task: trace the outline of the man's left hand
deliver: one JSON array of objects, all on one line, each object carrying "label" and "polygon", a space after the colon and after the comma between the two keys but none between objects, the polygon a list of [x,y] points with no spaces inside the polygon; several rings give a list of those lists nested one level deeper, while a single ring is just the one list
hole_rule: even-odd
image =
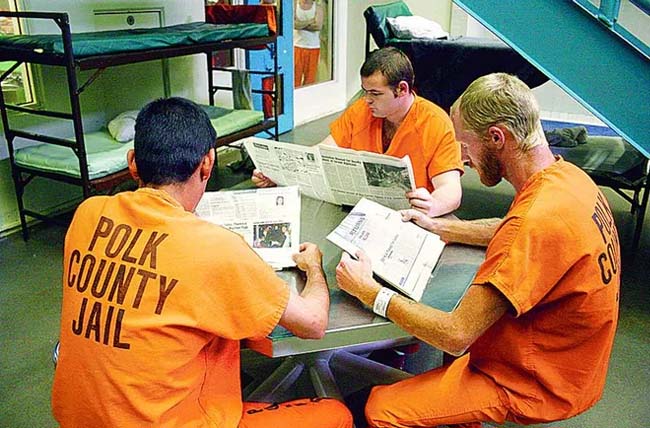
[{"label": "man's left hand", "polygon": [[434,206],[434,202],[431,193],[425,188],[421,187],[413,191],[406,192],[406,196],[413,209],[415,209],[425,214],[426,215],[430,215]]}]

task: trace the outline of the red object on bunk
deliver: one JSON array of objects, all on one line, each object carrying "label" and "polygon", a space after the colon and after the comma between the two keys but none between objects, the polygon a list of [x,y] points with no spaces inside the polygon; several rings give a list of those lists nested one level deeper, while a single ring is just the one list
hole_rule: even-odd
[{"label": "red object on bunk", "polygon": [[207,23],[222,24],[247,23],[259,23],[268,24],[270,35],[277,35],[277,24],[275,10],[275,6],[271,5],[239,5],[213,4],[205,7],[206,18],[205,19]]}]

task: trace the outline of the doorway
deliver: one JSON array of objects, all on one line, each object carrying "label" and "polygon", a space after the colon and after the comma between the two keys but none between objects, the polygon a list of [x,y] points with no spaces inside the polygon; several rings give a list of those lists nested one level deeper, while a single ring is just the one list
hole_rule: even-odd
[{"label": "doorway", "polygon": [[294,32],[294,124],[299,125],[341,110],[345,107],[345,69],[346,49],[344,41],[347,18],[347,0],[293,0]]}]

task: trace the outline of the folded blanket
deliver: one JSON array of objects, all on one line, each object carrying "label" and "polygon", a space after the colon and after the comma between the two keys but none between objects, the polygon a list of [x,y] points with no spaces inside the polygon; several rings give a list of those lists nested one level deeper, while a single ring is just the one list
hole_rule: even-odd
[{"label": "folded blanket", "polygon": [[546,138],[550,146],[563,147],[575,147],[580,144],[583,144],[587,142],[587,129],[583,126],[576,126],[578,127],[562,128],[546,131],[545,132]]}]

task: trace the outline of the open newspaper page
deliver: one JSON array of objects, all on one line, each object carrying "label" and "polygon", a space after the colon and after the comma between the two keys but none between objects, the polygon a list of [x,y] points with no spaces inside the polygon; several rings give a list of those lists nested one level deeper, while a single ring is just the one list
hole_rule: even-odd
[{"label": "open newspaper page", "polygon": [[338,204],[354,206],[363,197],[394,209],[404,209],[409,208],[409,202],[405,195],[406,191],[415,190],[415,180],[409,157],[399,158],[385,155],[330,146],[320,145],[320,149],[324,172],[331,191]]},{"label": "open newspaper page", "polygon": [[353,256],[360,248],[368,255],[372,262],[373,272],[400,291],[416,301],[421,299],[431,274],[444,248],[444,242],[436,235],[412,223],[402,221],[400,213],[364,198],[355,206],[347,217],[326,238]]},{"label": "open newspaper page", "polygon": [[292,255],[299,252],[300,236],[300,196],[297,186],[230,191],[206,192],[196,208],[196,214],[200,217],[220,225],[243,236],[246,242],[268,263],[276,269],[295,266]]},{"label": "open newspaper page", "polygon": [[295,185],[299,187],[301,193],[313,198],[333,203],[336,202],[325,179],[320,153],[317,147],[311,147],[252,137],[244,140],[244,145],[254,164],[263,174],[280,186],[288,186]]}]

